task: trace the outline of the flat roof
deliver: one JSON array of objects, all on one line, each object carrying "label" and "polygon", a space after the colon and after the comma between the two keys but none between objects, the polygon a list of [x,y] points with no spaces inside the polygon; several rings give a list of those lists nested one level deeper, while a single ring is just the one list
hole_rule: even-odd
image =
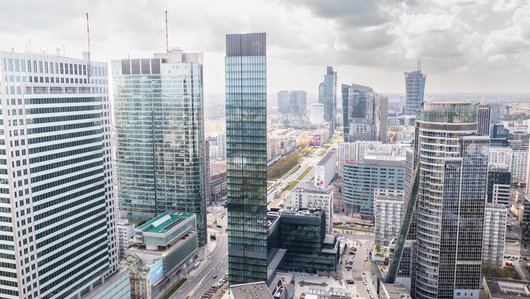
[{"label": "flat roof", "polygon": [[317,166],[321,166],[326,164],[330,158],[334,157],[336,154],[334,150],[331,150],[323,156],[321,160],[317,163]]},{"label": "flat roof", "polygon": [[491,298],[502,298],[511,299],[530,298],[530,282],[521,280],[498,278],[486,276],[483,279],[484,286],[489,293]]},{"label": "flat roof", "polygon": [[145,232],[165,234],[173,227],[185,219],[193,216],[193,213],[181,212],[172,212],[168,211],[163,213],[140,226],[136,229]]}]

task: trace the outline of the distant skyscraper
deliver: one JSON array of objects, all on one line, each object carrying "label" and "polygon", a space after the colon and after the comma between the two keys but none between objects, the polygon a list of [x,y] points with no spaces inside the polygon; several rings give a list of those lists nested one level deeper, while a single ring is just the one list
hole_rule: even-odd
[{"label": "distant skyscraper", "polygon": [[491,107],[488,105],[480,105],[478,109],[478,129],[477,133],[480,135],[489,136],[490,134],[491,112]]},{"label": "distant skyscraper", "polygon": [[106,63],[65,57],[30,53],[0,52],[0,75],[2,117],[0,145],[0,298],[71,298],[85,294],[102,283],[105,278],[117,270],[118,259],[114,204],[110,135],[111,122],[108,92],[108,76]]},{"label": "distant skyscraper", "polygon": [[307,94],[305,91],[301,90],[294,90],[290,92],[289,110],[289,114],[297,118],[305,116],[307,113]]},{"label": "distant skyscraper", "polygon": [[115,114],[117,137],[117,158],[120,208],[128,213],[129,218],[136,221],[146,221],[166,211],[175,211],[196,213],[199,241],[200,246],[206,244],[205,167],[203,108],[202,59],[201,53],[186,53],[178,48],[167,53],[154,54],[154,58],[138,59],[125,59],[112,61]]},{"label": "distant skyscraper", "polygon": [[406,94],[406,98],[405,115],[416,115],[419,111],[424,100],[424,92],[425,88],[426,76],[421,71],[421,63],[419,60],[418,65],[418,70],[410,72],[405,72]]},{"label": "distant skyscraper", "polygon": [[225,81],[226,79],[226,124],[227,176],[228,192],[227,196],[228,228],[229,279],[231,284],[247,283],[267,280],[267,237],[268,233],[267,216],[267,103],[266,91],[267,87],[266,33],[251,33],[249,34],[230,34],[226,36]]},{"label": "distant skyscraper", "polygon": [[[411,195],[398,241],[387,279],[390,283],[396,277],[397,269],[407,234],[413,233],[416,237],[417,251],[415,287],[412,291],[416,298],[479,298],[481,271],[484,212],[487,189],[489,137],[476,135],[477,129],[477,115],[478,105],[465,103],[424,103],[424,108],[419,114],[416,127],[416,148],[415,159],[419,165],[415,174],[414,185],[411,191],[406,193]],[[409,231],[409,227],[416,228],[414,232]],[[416,217],[411,213],[416,209]],[[417,223],[410,223],[413,218]]]},{"label": "distant skyscraper", "polygon": [[366,86],[354,84],[350,85],[342,84],[341,88],[342,94],[342,101],[344,132],[344,138],[346,142],[361,141],[381,141],[385,144],[387,140],[388,120],[388,97],[379,96],[374,92],[372,88]]},{"label": "distant skyscraper", "polygon": [[337,91],[337,72],[332,69],[334,68],[328,65],[326,73],[324,76],[324,80],[319,86],[319,103],[324,104],[324,118],[326,121],[331,123],[331,127],[332,133],[335,129],[336,125],[337,101],[336,97]]},{"label": "distant skyscraper", "polygon": [[289,91],[279,91],[277,95],[278,107],[278,112],[281,114],[287,115],[289,113],[290,99],[290,95]]}]

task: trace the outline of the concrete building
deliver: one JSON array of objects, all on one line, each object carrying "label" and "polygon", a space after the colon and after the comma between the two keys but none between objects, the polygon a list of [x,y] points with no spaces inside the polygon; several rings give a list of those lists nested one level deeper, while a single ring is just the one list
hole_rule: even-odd
[{"label": "concrete building", "polygon": [[320,103],[315,103],[311,105],[310,112],[310,121],[311,125],[315,125],[317,126],[322,124],[325,122],[324,115],[324,104]]},{"label": "concrete building", "polygon": [[78,297],[86,295],[118,270],[118,253],[115,220],[114,180],[112,171],[111,122],[107,63],[89,60],[87,55],[82,59],[34,53],[0,52],[0,95],[2,115],[0,142],[0,293],[2,298],[55,298]]},{"label": "concrete building", "polygon": [[119,218],[119,216],[116,220],[116,224],[118,244],[118,249],[119,257],[122,258],[125,254],[125,250],[132,245],[132,238],[134,237],[134,233],[135,225],[130,223],[129,223],[128,219],[124,218]]},{"label": "concrete building", "polygon": [[228,229],[230,233],[228,237],[229,284],[236,284],[268,281],[267,210],[267,76],[266,33],[250,33],[248,34],[230,34],[226,36],[225,76],[226,104],[227,166],[227,203]]},{"label": "concrete building", "polygon": [[198,237],[196,225],[196,214],[181,212],[165,212],[135,229],[133,246],[126,250],[126,256],[120,263],[128,268],[131,278],[131,297],[136,298],[157,298],[166,292],[171,286],[179,281],[182,276],[184,269],[192,265],[198,252]]},{"label": "concrete building", "polygon": [[482,257],[483,266],[495,268],[502,268],[503,266],[506,233],[506,229],[508,214],[507,208],[501,204],[489,203],[485,205],[484,226],[484,231]]},{"label": "concrete building", "polygon": [[484,276],[482,280],[485,292],[488,299],[526,299],[530,298],[530,281],[512,279],[500,278]]},{"label": "concrete building", "polygon": [[299,210],[304,209],[318,209],[324,211],[326,218],[326,232],[331,234],[333,226],[332,224],[333,214],[333,191],[317,187],[310,183],[301,184],[291,192],[290,196],[286,198],[285,207]]},{"label": "concrete building", "polygon": [[384,144],[379,141],[356,141],[354,142],[342,142],[338,144],[337,168],[339,175],[342,175],[345,162],[353,162],[362,163],[366,155],[396,156],[400,156],[404,155],[404,149],[409,146],[405,146],[396,144]]},{"label": "concrete building", "polygon": [[518,183],[527,181],[528,161],[528,150],[524,149],[520,149],[516,150],[513,150],[512,169],[511,168],[512,176],[512,182],[516,182]]},{"label": "concrete building", "polygon": [[319,86],[319,103],[322,103],[324,106],[324,117],[325,121],[331,123],[331,133],[332,135],[336,127],[337,100],[337,72],[329,65],[324,76],[324,80]]},{"label": "concrete building", "polygon": [[403,190],[404,186],[405,157],[401,156],[366,155],[362,163],[348,162],[344,162],[343,187],[343,200],[347,206],[346,209],[349,213],[359,213],[366,217],[373,217],[374,189],[397,190]]},{"label": "concrete building", "polygon": [[228,297],[230,299],[249,299],[253,298],[274,299],[274,298],[266,283],[267,282],[255,282],[251,283],[231,285],[230,290]]},{"label": "concrete building", "polygon": [[282,129],[272,128],[267,130],[267,161],[276,161],[282,157],[298,149],[299,144],[300,140],[300,131],[292,129]]},{"label": "concrete building", "polygon": [[335,177],[337,172],[336,163],[336,155],[334,151],[329,151],[317,164],[314,169],[314,173],[315,183],[316,186],[324,189],[328,187],[331,182]]},{"label": "concrete building", "polygon": [[389,245],[391,240],[399,235],[399,232],[404,215],[404,210],[405,206],[403,196],[403,190],[394,190],[374,189],[374,199],[375,235],[375,243],[385,246]]},{"label": "concrete building", "polygon": [[424,95],[426,79],[426,75],[421,72],[421,62],[418,62],[418,67],[416,71],[409,72],[405,72],[406,101],[406,104],[404,114],[409,115],[416,115],[420,110],[422,106],[421,106],[424,100]]},{"label": "concrete building", "polygon": [[202,53],[187,53],[177,48],[165,53],[155,53],[153,58],[112,60],[111,64],[113,73],[115,114],[117,137],[117,157],[120,209],[127,212],[130,219],[142,222],[168,210],[196,213],[200,246],[206,244],[206,170],[204,140],[202,65]]}]

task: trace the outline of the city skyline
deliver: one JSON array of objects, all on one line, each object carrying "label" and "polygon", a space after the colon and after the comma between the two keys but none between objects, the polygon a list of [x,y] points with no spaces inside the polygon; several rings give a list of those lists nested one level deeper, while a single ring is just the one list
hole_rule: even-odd
[{"label": "city skyline", "polygon": [[165,49],[164,10],[168,10],[169,44],[204,53],[205,71],[205,96],[223,94],[224,85],[216,78],[223,77],[223,35],[237,32],[267,32],[270,38],[269,65],[269,93],[287,89],[303,89],[311,95],[318,92],[319,74],[327,65],[334,66],[339,75],[339,82],[356,82],[370,86],[382,93],[404,92],[402,72],[413,68],[417,59],[422,59],[424,72],[429,74],[428,93],[445,91],[458,92],[529,92],[523,73],[528,72],[530,44],[526,38],[530,5],[517,1],[496,1],[492,4],[482,0],[454,1],[405,1],[391,4],[387,1],[373,1],[369,3],[323,2],[298,1],[288,4],[260,1],[244,5],[231,1],[220,3],[201,1],[181,5],[159,2],[142,3],[115,1],[107,5],[97,1],[86,3],[64,3],[25,1],[11,5],[0,13],[4,30],[0,35],[3,50],[25,51],[30,43],[33,51],[53,53],[66,47],[66,56],[78,55],[87,48],[85,12],[90,13],[92,57],[102,62],[125,57],[142,57]]}]

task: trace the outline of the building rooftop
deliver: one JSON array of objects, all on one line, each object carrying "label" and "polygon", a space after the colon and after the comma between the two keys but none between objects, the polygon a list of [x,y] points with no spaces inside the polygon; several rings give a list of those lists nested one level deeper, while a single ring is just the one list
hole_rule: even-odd
[{"label": "building rooftop", "polygon": [[485,276],[483,279],[484,288],[489,296],[489,298],[503,298],[507,299],[526,298],[530,298],[530,282],[528,281],[500,278],[489,277]]},{"label": "building rooftop", "polygon": [[314,193],[327,194],[331,193],[331,190],[321,189],[323,188],[318,187],[311,183],[307,182],[302,182],[304,183],[300,183],[293,191],[294,192],[310,192]]},{"label": "building rooftop", "polygon": [[334,157],[335,157],[336,154],[334,150],[330,150],[327,154],[323,156],[321,160],[317,163],[317,166],[321,166],[326,164],[328,161],[330,159]]},{"label": "building rooftop", "polygon": [[231,296],[229,297],[236,299],[273,299],[272,294],[265,282],[256,282],[254,283],[250,283],[234,285],[230,286]]},{"label": "building rooftop", "polygon": [[195,214],[183,212],[169,212],[169,211],[161,214],[153,219],[138,227],[136,230],[140,230],[144,232],[165,234],[172,228],[183,220],[193,216]]}]

